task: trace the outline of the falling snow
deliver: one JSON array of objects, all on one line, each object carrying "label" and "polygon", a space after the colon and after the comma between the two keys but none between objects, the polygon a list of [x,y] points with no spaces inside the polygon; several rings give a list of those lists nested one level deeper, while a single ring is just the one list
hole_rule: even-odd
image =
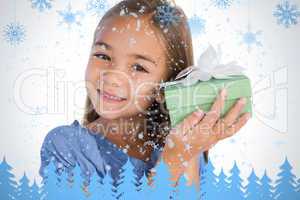
[{"label": "falling snow", "polygon": [[17,22],[13,22],[5,26],[4,31],[4,35],[3,33],[4,38],[9,44],[14,46],[18,45],[23,42],[24,42],[25,38],[25,27],[21,24]]},{"label": "falling snow", "polygon": [[110,165],[106,165],[105,168],[108,172],[111,168],[111,166]]},{"label": "falling snow", "polygon": [[62,163],[58,162],[57,164],[57,168],[63,168],[64,167]]},{"label": "falling snow", "polygon": [[287,28],[288,28],[293,25],[296,25],[298,22],[298,17],[300,16],[300,12],[295,4],[290,4],[289,0],[284,2],[276,6],[276,10],[273,12],[273,16],[277,17],[277,22],[279,25],[283,25]]},{"label": "falling snow", "polygon": [[93,14],[99,16],[100,16],[105,13],[105,12],[109,7],[108,2],[105,0],[90,0],[87,4],[87,10]]},{"label": "falling snow", "polygon": [[63,24],[67,25],[68,28],[71,29],[72,25],[81,25],[80,20],[80,19],[83,15],[82,12],[78,11],[73,11],[71,5],[72,4],[68,4],[67,8],[65,10],[59,11],[58,12],[62,19],[62,21],[58,24],[62,25]]},{"label": "falling snow", "polygon": [[143,133],[142,132],[138,134],[138,138],[141,139],[145,138],[144,137]]},{"label": "falling snow", "polygon": [[169,138],[167,138],[167,144],[170,149],[175,147],[175,143],[173,142],[174,141]]},{"label": "falling snow", "polygon": [[31,0],[32,8],[36,9],[40,12],[42,12],[46,10],[50,10],[52,7],[51,2],[53,1],[51,0]]},{"label": "falling snow", "polygon": [[188,165],[188,163],[189,162],[186,161],[182,162],[182,165],[185,167],[189,166]]},{"label": "falling snow", "polygon": [[129,46],[132,46],[136,44],[138,42],[134,39],[136,38],[129,38]]},{"label": "falling snow", "polygon": [[234,0],[212,0],[213,3],[215,7],[222,9],[227,9],[232,5],[233,1]]},{"label": "falling snow", "polygon": [[134,16],[132,17],[138,18],[138,15],[134,12],[130,12],[129,15]]},{"label": "falling snow", "polygon": [[123,9],[122,8],[119,15],[122,16],[126,15],[125,14],[125,10]]},{"label": "falling snow", "polygon": [[145,6],[141,6],[140,10],[138,12],[142,14],[145,12]]},{"label": "falling snow", "polygon": [[193,147],[189,144],[185,144],[184,150],[190,152],[192,148]]}]

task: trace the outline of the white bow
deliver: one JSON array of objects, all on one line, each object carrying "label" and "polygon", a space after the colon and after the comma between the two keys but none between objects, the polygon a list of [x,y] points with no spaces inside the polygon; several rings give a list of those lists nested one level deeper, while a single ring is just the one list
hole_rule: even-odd
[{"label": "white bow", "polygon": [[[197,65],[195,65],[188,67],[183,70],[176,76],[175,80],[179,81],[167,82],[160,84],[161,87],[164,87],[180,83],[186,86],[192,85],[198,81],[207,81],[212,78],[219,79],[228,79],[232,78],[231,75],[239,75],[243,74],[242,71],[246,69],[236,64],[236,61],[233,61],[226,64],[220,64],[220,51],[217,53],[215,49],[210,45],[205,52],[201,54],[197,61]],[[184,79],[180,79],[184,77]]]}]

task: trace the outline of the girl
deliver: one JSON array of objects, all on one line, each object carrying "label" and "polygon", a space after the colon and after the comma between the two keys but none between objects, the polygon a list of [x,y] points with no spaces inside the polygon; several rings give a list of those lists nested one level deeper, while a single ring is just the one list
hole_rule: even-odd
[{"label": "girl", "polygon": [[[41,163],[40,174],[44,177],[44,169],[53,157],[58,171],[70,171],[77,163],[87,178],[95,173],[102,177],[107,173],[112,176],[113,180],[120,178],[120,170],[129,158],[134,167],[134,171],[139,178],[145,174],[150,179],[152,170],[161,156],[169,167],[172,178],[175,183],[184,172],[190,182],[199,183],[199,155],[208,149],[218,141],[234,134],[244,125],[249,117],[249,113],[239,117],[238,115],[245,103],[245,99],[239,100],[223,119],[218,119],[226,96],[226,90],[223,89],[212,107],[210,112],[204,113],[200,110],[193,113],[174,128],[170,130],[170,122],[164,100],[163,93],[158,85],[162,82],[174,80],[175,76],[183,69],[193,64],[193,56],[191,35],[185,14],[178,6],[163,0],[124,0],[113,7],[104,15],[97,26],[85,75],[87,93],[85,114],[81,124],[76,120],[70,125],[59,126],[51,130],[45,138],[41,151]],[[190,145],[190,151],[184,151],[186,144]]]}]

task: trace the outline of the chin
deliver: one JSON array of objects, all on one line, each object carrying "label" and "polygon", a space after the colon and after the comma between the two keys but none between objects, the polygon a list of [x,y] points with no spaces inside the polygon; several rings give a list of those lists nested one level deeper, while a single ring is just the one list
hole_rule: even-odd
[{"label": "chin", "polygon": [[117,114],[113,115],[115,114],[105,114],[99,113],[98,115],[103,118],[106,119],[112,120],[120,118],[121,116]]},{"label": "chin", "polygon": [[[92,104],[95,111],[98,115],[106,119],[116,119],[120,117],[121,117],[124,112],[123,110],[122,112],[122,106],[117,106],[105,103],[104,103],[101,105],[98,104],[96,99],[95,98],[93,102],[92,100]],[[108,109],[109,108],[111,109]]]},{"label": "chin", "polygon": [[102,110],[99,111],[98,109],[95,109],[96,113],[101,117],[106,119],[110,119],[111,120],[116,119],[122,116],[123,115],[119,112],[104,111]]}]

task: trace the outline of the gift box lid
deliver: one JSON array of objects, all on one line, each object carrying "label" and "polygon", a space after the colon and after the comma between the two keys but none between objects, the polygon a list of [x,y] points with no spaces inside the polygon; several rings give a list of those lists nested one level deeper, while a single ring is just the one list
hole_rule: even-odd
[{"label": "gift box lid", "polygon": [[168,110],[176,109],[189,106],[193,106],[210,103],[214,101],[219,92],[220,88],[226,88],[228,94],[226,100],[230,100],[235,99],[242,97],[251,97],[252,95],[251,86],[250,81],[248,77],[244,75],[234,75],[229,79],[217,79],[213,78],[208,81],[200,81],[195,84],[189,86],[185,86],[180,83],[174,85],[166,86],[164,90],[167,108]]}]

